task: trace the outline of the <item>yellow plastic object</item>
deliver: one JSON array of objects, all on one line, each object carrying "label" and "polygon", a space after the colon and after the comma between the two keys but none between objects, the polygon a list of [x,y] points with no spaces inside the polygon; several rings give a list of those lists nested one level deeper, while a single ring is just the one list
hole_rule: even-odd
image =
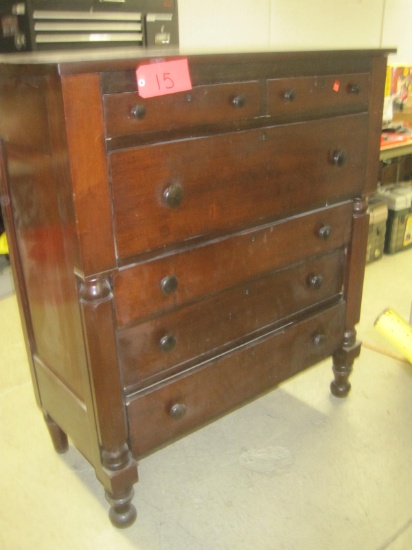
[{"label": "yellow plastic object", "polygon": [[409,361],[412,365],[412,326],[402,319],[396,312],[391,309],[385,309],[378,317],[375,322],[375,328]]},{"label": "yellow plastic object", "polygon": [[6,234],[5,232],[0,235],[0,254],[5,254],[3,255],[9,254],[9,252]]}]

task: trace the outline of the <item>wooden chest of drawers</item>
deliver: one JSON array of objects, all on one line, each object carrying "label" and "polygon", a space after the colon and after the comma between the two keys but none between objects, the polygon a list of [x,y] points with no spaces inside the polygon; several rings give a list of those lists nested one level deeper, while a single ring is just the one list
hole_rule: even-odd
[{"label": "wooden chest of drawers", "polygon": [[343,398],[350,389],[348,378],[360,347],[354,327],[359,319],[368,228],[367,196],[374,191],[377,179],[386,51],[367,51],[198,55],[187,58],[194,89],[144,100],[137,92],[135,69],[139,64],[158,61],[155,56],[74,60],[57,63],[25,57],[0,61],[1,198],[36,397],[58,452],[67,449],[67,435],[92,464],[111,504],[110,518],[118,526],[130,525],[137,513],[131,503],[137,472],[135,460],[329,356],[333,357],[332,393]]}]

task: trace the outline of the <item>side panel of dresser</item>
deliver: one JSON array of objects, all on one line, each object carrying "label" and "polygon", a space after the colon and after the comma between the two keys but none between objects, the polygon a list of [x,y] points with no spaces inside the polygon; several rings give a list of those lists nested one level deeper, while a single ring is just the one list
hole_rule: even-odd
[{"label": "side panel of dresser", "polygon": [[[132,485],[137,479],[137,470],[126,443],[126,420],[118,378],[116,387],[116,357],[113,324],[112,292],[107,278],[115,264],[111,226],[111,214],[108,201],[103,140],[99,138],[99,127],[102,123],[98,80],[86,77],[60,79],[55,72],[40,70],[40,74],[28,76],[16,69],[15,75],[6,75],[0,82],[2,113],[0,131],[2,138],[2,201],[11,243],[11,256],[23,322],[37,400],[44,414],[57,451],[62,452],[67,449],[67,435],[93,465],[112,505],[112,518],[115,523],[130,523],[135,517],[135,509],[128,504],[132,497]],[[118,520],[119,505],[123,516]]]},{"label": "side panel of dresser", "polygon": [[71,205],[67,150],[65,143],[59,78],[53,72],[27,75],[16,69],[14,74],[2,75],[0,84],[1,110],[0,134],[3,140],[2,193],[4,202],[8,204],[5,214],[10,242],[12,264],[29,357],[32,364],[32,375],[38,403],[45,414],[59,451],[63,451],[67,443],[64,434],[60,434],[52,419],[62,426],[88,458],[93,460],[96,453],[93,443],[94,422],[88,415],[88,383],[84,348],[78,343],[82,341],[82,331],[73,276],[75,241],[73,215]]}]

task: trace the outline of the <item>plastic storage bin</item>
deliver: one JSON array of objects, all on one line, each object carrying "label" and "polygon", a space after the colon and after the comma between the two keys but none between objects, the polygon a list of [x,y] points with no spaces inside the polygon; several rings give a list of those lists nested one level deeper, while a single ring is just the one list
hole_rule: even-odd
[{"label": "plastic storage bin", "polygon": [[369,212],[369,228],[367,249],[366,262],[367,264],[380,259],[383,255],[384,249],[386,230],[386,226],[388,215],[388,208],[387,204],[384,200],[374,197],[369,200],[368,214]]},{"label": "plastic storage bin", "polygon": [[412,247],[412,186],[407,183],[402,183],[394,185],[382,186],[377,191],[376,197],[385,201],[388,208],[388,215],[386,229],[384,252],[388,254],[393,254]]}]

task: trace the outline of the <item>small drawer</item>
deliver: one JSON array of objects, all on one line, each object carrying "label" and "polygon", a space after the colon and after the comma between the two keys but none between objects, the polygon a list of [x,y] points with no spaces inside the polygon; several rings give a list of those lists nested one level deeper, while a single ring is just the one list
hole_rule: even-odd
[{"label": "small drawer", "polygon": [[368,143],[368,116],[363,114],[240,132],[118,151],[110,155],[115,226],[118,254],[121,259],[127,259],[144,252],[159,249],[194,239],[200,239],[212,234],[219,235],[306,209],[357,195],[362,192],[365,182],[365,160]]},{"label": "small drawer", "polygon": [[353,202],[345,202],[333,207],[323,208],[307,214],[293,217],[278,223],[265,226],[228,237],[206,245],[122,269],[113,276],[113,281],[117,322],[119,327],[160,312],[165,312],[231,287],[263,274],[286,266],[308,257],[317,255],[343,246],[349,242],[353,209]]},{"label": "small drawer", "polygon": [[137,92],[131,93],[114,94],[103,96],[106,128],[106,137],[113,138],[149,132],[164,132],[182,128],[234,121],[258,116],[261,102],[261,95],[259,81],[245,82],[199,86],[195,87],[190,91],[146,99],[141,98]]},{"label": "small drawer", "polygon": [[292,78],[267,80],[267,107],[269,115],[302,114],[340,113],[338,111],[353,112],[367,111],[368,107],[369,95],[369,73],[360,73],[358,74],[350,74]]},{"label": "small drawer", "polygon": [[149,321],[118,331],[118,353],[125,387],[139,387],[153,383],[154,380],[182,369],[186,362],[198,362],[200,357],[212,353],[219,353],[261,330],[267,330],[276,323],[318,303],[337,296],[342,292],[344,257],[343,248],[321,257],[267,275],[211,296],[201,301]]},{"label": "small drawer", "polygon": [[231,409],[332,354],[341,344],[344,329],[345,303],[340,303],[320,313],[241,346],[235,350],[203,364],[187,373],[185,377],[172,380],[157,389],[130,397],[127,404],[128,419],[131,449],[134,456],[138,457]]}]

